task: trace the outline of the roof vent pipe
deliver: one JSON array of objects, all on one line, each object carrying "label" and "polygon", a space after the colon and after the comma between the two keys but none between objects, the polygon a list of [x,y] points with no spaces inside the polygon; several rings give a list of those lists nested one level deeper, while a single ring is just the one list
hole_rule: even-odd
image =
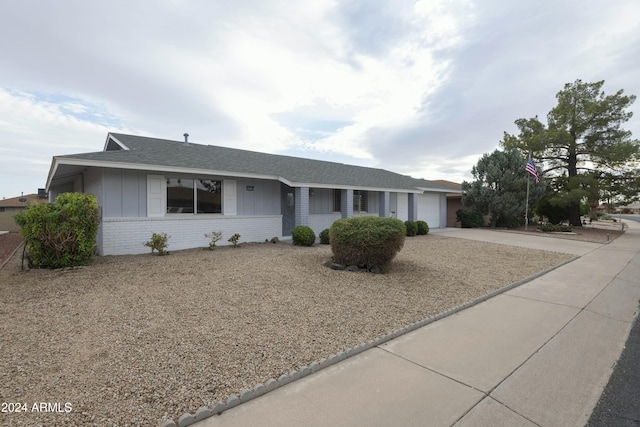
[{"label": "roof vent pipe", "polygon": [[183,135],[185,139],[184,142],[186,144],[188,144],[188,139],[189,135],[188,133],[184,133]]}]

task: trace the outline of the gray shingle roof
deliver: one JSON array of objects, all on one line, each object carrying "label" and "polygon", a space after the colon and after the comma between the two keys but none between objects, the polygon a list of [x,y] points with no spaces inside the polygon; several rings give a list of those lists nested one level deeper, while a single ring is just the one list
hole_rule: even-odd
[{"label": "gray shingle roof", "polygon": [[356,188],[382,188],[414,190],[418,187],[442,191],[447,188],[429,181],[421,180],[382,169],[365,167],[289,156],[269,154],[225,147],[205,145],[123,134],[110,133],[108,138],[113,138],[126,146],[130,150],[114,150],[61,156],[57,159],[71,159],[106,162],[136,164],[142,169],[146,166],[225,171],[237,174],[252,174],[281,177],[290,182],[304,184],[352,186]]}]

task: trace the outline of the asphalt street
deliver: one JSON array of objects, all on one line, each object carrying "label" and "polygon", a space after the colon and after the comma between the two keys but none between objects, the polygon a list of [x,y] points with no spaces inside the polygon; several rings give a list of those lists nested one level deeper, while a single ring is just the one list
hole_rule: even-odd
[{"label": "asphalt street", "polygon": [[[607,426],[634,427],[640,426],[640,324],[637,313],[635,320],[620,358],[617,363],[606,387],[586,426],[593,427]],[[637,216],[626,216],[621,217],[627,220],[640,221]]]},{"label": "asphalt street", "polygon": [[592,427],[608,426],[633,427],[640,426],[640,323],[636,317],[624,349],[611,377],[600,399],[589,420],[587,426]]}]

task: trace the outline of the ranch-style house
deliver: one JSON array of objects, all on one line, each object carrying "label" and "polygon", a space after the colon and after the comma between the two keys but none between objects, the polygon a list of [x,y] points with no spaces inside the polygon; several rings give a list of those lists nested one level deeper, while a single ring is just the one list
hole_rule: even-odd
[{"label": "ranch-style house", "polygon": [[168,249],[176,250],[207,246],[209,241],[203,234],[221,230],[223,238],[218,244],[227,244],[227,238],[236,233],[241,235],[240,242],[261,242],[274,237],[287,239],[296,225],[309,225],[317,235],[338,219],[364,215],[389,216],[404,220],[425,220],[431,228],[445,227],[447,218],[446,194],[452,191],[450,187],[380,169],[237,149],[191,143],[186,133],[184,142],[115,133],[109,133],[102,151],[53,157],[46,185],[51,202],[58,194],[65,192],[91,193],[97,198],[101,219],[97,240],[97,252],[102,255],[137,254],[150,250],[142,244],[154,233],[166,233],[170,236]]}]

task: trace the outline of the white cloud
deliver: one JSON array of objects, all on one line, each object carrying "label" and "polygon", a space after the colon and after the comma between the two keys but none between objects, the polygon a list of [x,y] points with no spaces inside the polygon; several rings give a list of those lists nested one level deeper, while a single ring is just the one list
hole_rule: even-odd
[{"label": "white cloud", "polygon": [[[37,192],[38,188],[44,187],[52,156],[99,150],[108,130],[102,125],[79,119],[66,112],[68,104],[57,104],[37,99],[34,95],[25,93],[12,93],[0,88],[0,197],[12,197],[21,192],[27,194]],[[74,111],[85,111],[88,109],[77,106]]]},{"label": "white cloud", "polygon": [[[544,116],[555,103],[554,95],[566,82],[605,80],[607,94],[622,88],[629,94],[640,94],[640,84],[636,78],[640,55],[640,3],[630,0],[612,3],[602,10],[594,0],[536,3],[460,0],[332,0],[308,2],[245,0],[234,2],[195,0],[189,3],[114,0],[108,3],[44,3],[36,10],[24,2],[14,2],[0,14],[0,40],[16,40],[4,46],[0,96],[0,197],[44,185],[51,155],[100,150],[107,132],[117,130],[179,140],[186,131],[194,142],[331,159],[379,167],[430,179],[447,178],[458,182],[467,178],[480,155],[494,150],[504,131],[515,132],[513,121],[519,117]],[[640,130],[638,114],[627,126],[637,135]],[[568,16],[581,25],[566,25]]]}]

